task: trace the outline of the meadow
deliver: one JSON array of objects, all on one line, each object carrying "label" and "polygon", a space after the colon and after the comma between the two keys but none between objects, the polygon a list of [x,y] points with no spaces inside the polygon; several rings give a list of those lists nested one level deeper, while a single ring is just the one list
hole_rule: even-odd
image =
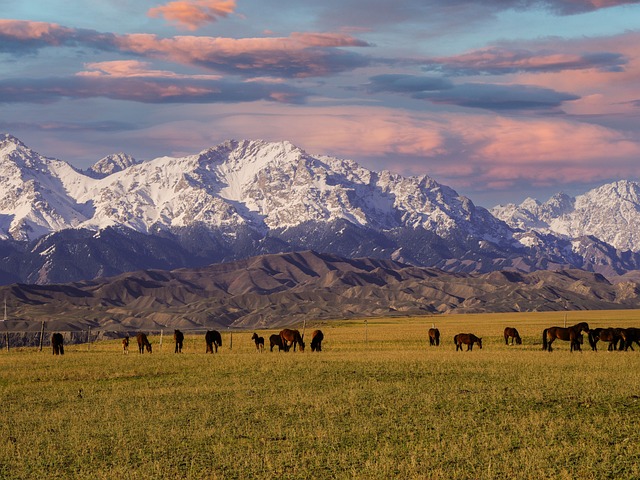
[{"label": "meadow", "polygon": [[[461,315],[308,323],[306,333],[318,327],[326,333],[322,353],[268,352],[268,331],[257,332],[267,339],[267,352],[257,354],[249,332],[223,332],[223,346],[217,355],[206,355],[203,335],[187,335],[183,354],[174,354],[171,338],[150,337],[155,353],[138,355],[136,346],[125,356],[118,341],[66,346],[64,357],[25,348],[0,353],[0,478],[141,478],[231,479],[260,478],[400,478],[467,479],[531,478],[640,479],[640,381],[640,352],[591,351],[586,342],[582,352],[570,353],[568,342],[556,342],[552,353],[541,351],[541,329],[565,323],[565,313],[517,314]],[[568,325],[585,319],[593,326],[640,326],[640,311],[567,312]],[[483,350],[456,352],[451,337],[459,332],[472,332],[483,338]],[[517,327],[523,338],[522,346],[506,346],[501,334],[506,325]],[[441,347],[429,347],[426,332],[434,323],[443,334]]]}]

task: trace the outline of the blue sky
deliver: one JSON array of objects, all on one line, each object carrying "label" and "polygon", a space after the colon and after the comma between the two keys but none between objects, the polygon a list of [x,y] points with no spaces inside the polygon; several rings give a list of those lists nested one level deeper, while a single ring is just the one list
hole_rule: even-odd
[{"label": "blue sky", "polygon": [[372,169],[387,169],[407,175],[427,174],[485,206],[523,200],[527,195],[543,199],[560,190],[575,195],[599,184],[618,179],[640,180],[640,3],[611,0],[508,0],[477,2],[469,0],[408,0],[404,2],[347,0],[318,2],[291,1],[195,0],[135,2],[123,1],[0,1],[0,131],[11,133],[44,155],[64,159],[82,168],[115,151],[126,151],[142,161],[160,156],[191,154],[230,138],[255,138],[290,141],[312,153],[351,158]]}]

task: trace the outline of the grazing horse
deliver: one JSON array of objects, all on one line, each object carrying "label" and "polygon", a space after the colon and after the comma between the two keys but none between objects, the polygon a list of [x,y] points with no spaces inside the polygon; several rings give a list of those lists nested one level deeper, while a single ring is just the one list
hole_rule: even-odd
[{"label": "grazing horse", "polygon": [[123,354],[128,354],[129,352],[129,336],[127,336],[123,338],[121,342],[122,344],[123,350]]},{"label": "grazing horse", "polygon": [[53,333],[51,338],[51,342],[53,355],[64,355],[64,341],[62,333]]},{"label": "grazing horse", "polygon": [[138,344],[140,354],[143,354],[146,347],[147,352],[152,353],[152,347],[145,333],[140,332],[136,335],[136,339]]},{"label": "grazing horse", "polygon": [[[298,330],[284,329],[280,332],[280,336],[282,340],[283,346],[285,346],[285,351],[288,351],[292,344],[294,353],[296,350],[296,346],[299,345],[300,352],[304,352],[305,344]],[[291,344],[290,346],[289,341]]]},{"label": "grazing horse", "polygon": [[597,341],[609,342],[608,351],[616,351],[619,342],[624,343],[621,332],[621,329],[611,328],[596,328],[589,330],[588,337],[590,345],[593,351],[597,351]]},{"label": "grazing horse", "polygon": [[440,334],[439,329],[435,328],[430,328],[428,331],[429,340],[430,346],[439,346],[440,342]]},{"label": "grazing horse", "polygon": [[222,346],[222,341],[221,334],[215,330],[207,331],[205,335],[206,349],[206,353],[214,353],[214,348],[217,354],[218,348]]},{"label": "grazing horse", "polygon": [[174,336],[173,336],[175,344],[175,349],[174,353],[182,353],[182,351],[184,340],[184,335],[180,330],[176,329],[175,331],[174,329]]},{"label": "grazing horse", "polygon": [[620,333],[623,340],[624,346],[624,350],[626,351],[630,348],[634,350],[632,346],[634,342],[640,347],[640,328],[631,327],[629,328],[621,329]]},{"label": "grazing horse", "polygon": [[522,340],[516,328],[512,327],[506,327],[504,331],[504,337],[506,345],[509,345],[509,338],[511,338],[511,345],[515,344],[514,343],[514,338],[517,345],[522,345]]},{"label": "grazing horse", "polygon": [[477,343],[480,349],[482,349],[482,339],[470,333],[466,334],[462,333],[454,336],[454,343],[456,346],[456,351],[462,351],[462,344],[467,344],[467,351],[472,350],[474,343]]},{"label": "grazing horse", "polygon": [[258,336],[254,331],[252,338],[252,340],[254,340],[256,348],[258,352],[262,352],[264,349],[264,345],[265,341],[263,337]]},{"label": "grazing horse", "polygon": [[277,334],[273,334],[269,337],[270,343],[270,350],[272,353],[274,346],[278,346],[278,351],[283,351],[281,350],[287,351],[287,347],[283,343],[282,338]]},{"label": "grazing horse", "polygon": [[322,342],[324,338],[324,333],[320,330],[316,330],[312,332],[311,349],[312,352],[316,351],[320,352],[322,349]]},{"label": "grazing horse", "polygon": [[570,351],[577,350],[581,350],[580,345],[582,343],[580,340],[582,331],[589,333],[589,326],[587,322],[582,322],[570,327],[551,327],[543,330],[543,350],[552,351],[551,345],[555,339],[565,340],[570,342]]}]

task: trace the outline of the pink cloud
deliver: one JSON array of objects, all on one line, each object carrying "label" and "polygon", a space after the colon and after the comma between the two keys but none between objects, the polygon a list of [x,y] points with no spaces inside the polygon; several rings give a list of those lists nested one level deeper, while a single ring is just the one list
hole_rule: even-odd
[{"label": "pink cloud", "polygon": [[369,44],[348,35],[333,33],[293,33],[288,37],[271,38],[251,38],[237,39],[217,37],[185,36],[162,38],[149,34],[135,34],[118,37],[116,43],[120,50],[145,56],[169,60],[188,65],[196,65],[228,73],[270,76],[295,77],[323,76],[367,65],[368,60],[355,53],[338,49],[337,47],[361,47]]},{"label": "pink cloud", "polygon": [[85,64],[87,70],[76,73],[76,76],[95,77],[108,77],[131,78],[136,77],[184,79],[219,80],[223,77],[216,75],[186,75],[164,70],[155,70],[150,68],[150,63],[133,60],[120,60],[118,61],[113,61],[97,62]]},{"label": "pink cloud", "polygon": [[371,60],[355,52],[341,49],[340,47],[365,47],[369,44],[347,34],[335,33],[294,32],[287,37],[249,38],[236,39],[232,38],[199,36],[181,36],[162,38],[152,34],[130,34],[126,35],[104,34],[96,31],[68,29],[53,24],[12,20],[0,22],[0,51],[8,51],[15,55],[36,50],[48,46],[86,46],[106,51],[117,51],[149,58],[167,60],[187,65],[203,67],[225,73],[248,76],[269,76],[282,78],[324,76],[351,70],[369,65]]},{"label": "pink cloud", "polygon": [[180,27],[190,30],[196,30],[206,24],[214,22],[233,13],[236,7],[236,0],[178,0],[159,7],[151,8],[148,12],[149,17],[162,17]]},{"label": "pink cloud", "polygon": [[[263,108],[252,103],[250,110],[244,107],[219,111],[223,118],[203,120],[203,136],[210,135],[212,125],[220,138],[263,138],[269,140],[283,140],[283,132],[287,132],[285,138],[313,153],[328,154],[356,160],[371,168],[386,168],[404,174],[427,174],[446,184],[459,188],[491,184],[505,188],[530,180],[540,185],[562,185],[574,182],[590,182],[615,178],[640,178],[640,142],[610,129],[561,117],[526,119],[494,114],[468,114],[404,112],[382,107],[347,106],[343,107],[301,106],[293,107],[271,104]],[[601,168],[605,161],[608,169]]]}]

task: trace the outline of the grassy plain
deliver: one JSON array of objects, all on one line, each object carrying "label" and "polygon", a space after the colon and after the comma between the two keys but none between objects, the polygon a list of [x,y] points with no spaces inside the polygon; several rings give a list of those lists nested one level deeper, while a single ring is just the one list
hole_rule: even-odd
[{"label": "grassy plain", "polygon": [[[116,341],[67,347],[63,358],[25,348],[0,353],[0,478],[213,478],[432,478],[436,479],[555,478],[640,478],[640,380],[640,352],[594,352],[570,353],[567,343],[556,342],[554,353],[541,352],[541,330],[547,326],[564,324],[564,314],[462,315],[398,319],[375,319],[307,325],[307,333],[319,326],[326,333],[322,353],[256,353],[249,332],[233,332],[233,349],[229,349],[230,333],[223,333],[224,346],[218,355],[206,355],[203,336],[187,336],[184,354],[176,355],[166,336],[161,350],[158,337],[151,337],[155,353],[123,355]],[[568,312],[568,325],[584,319],[594,326],[640,326],[640,311]],[[451,337],[459,332],[471,332],[483,337],[484,349],[456,353]],[[500,334],[506,325],[518,327],[525,345],[506,347]],[[435,322],[444,336],[439,348],[427,346],[426,330]]]}]

